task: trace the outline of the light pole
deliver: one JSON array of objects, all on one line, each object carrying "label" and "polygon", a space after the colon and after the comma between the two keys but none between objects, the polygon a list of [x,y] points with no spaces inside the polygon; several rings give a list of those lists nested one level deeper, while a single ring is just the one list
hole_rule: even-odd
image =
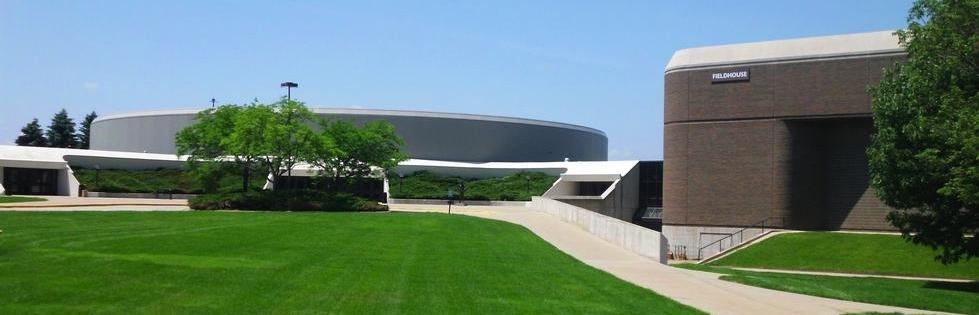
[{"label": "light pole", "polygon": [[525,175],[526,183],[526,191],[529,197],[530,193],[530,177],[528,174],[526,177]]},{"label": "light pole", "polygon": [[447,196],[448,200],[447,199],[448,209],[448,214],[451,214],[451,206],[453,202],[453,192],[452,188],[448,188],[447,192]]},{"label": "light pole", "polygon": [[291,88],[298,88],[298,83],[291,82],[287,81],[280,84],[280,87],[286,87],[287,89],[287,100],[291,100]]},{"label": "light pole", "polygon": [[100,187],[96,189],[101,189],[99,183],[100,185],[100,174],[101,168],[100,164],[96,164],[95,167],[96,171],[95,178],[95,186],[98,187]]}]

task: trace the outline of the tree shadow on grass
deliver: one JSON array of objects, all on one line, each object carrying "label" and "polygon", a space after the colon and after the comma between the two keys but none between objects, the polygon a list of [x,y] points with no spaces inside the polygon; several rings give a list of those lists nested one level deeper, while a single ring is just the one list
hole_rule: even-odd
[{"label": "tree shadow on grass", "polygon": [[979,281],[967,282],[954,282],[932,281],[927,281],[924,286],[925,288],[946,290],[968,292],[975,293],[979,293]]}]

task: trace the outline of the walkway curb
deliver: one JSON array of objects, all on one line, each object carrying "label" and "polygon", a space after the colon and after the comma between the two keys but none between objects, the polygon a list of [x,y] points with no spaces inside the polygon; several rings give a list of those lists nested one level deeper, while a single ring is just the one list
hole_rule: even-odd
[{"label": "walkway curb", "polygon": [[0,209],[16,209],[35,208],[39,209],[58,208],[97,207],[118,206],[155,206],[178,207],[185,206],[187,205],[170,204],[148,203],[120,203],[106,204],[95,203],[91,204],[56,204],[34,205],[6,205],[0,206]]},{"label": "walkway curb", "polygon": [[882,278],[902,280],[911,280],[964,283],[979,282],[979,280],[963,279],[941,278],[887,275],[849,273],[812,271],[793,270],[777,269],[755,268],[723,266],[714,266],[716,267],[727,268],[737,270],[757,272],[780,273],[788,274],[811,275],[843,277],[868,278]]}]

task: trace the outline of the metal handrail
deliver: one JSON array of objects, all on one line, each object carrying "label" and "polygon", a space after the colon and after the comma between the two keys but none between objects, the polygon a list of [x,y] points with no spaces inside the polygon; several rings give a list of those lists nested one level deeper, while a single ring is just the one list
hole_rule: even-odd
[{"label": "metal handrail", "polygon": [[[749,229],[754,228],[761,228],[761,233],[765,232],[766,228],[768,221],[778,218],[783,219],[785,218],[778,216],[771,216],[744,227],[739,230],[719,239],[712,242],[706,245],[702,246],[698,249],[698,254],[697,258],[701,260],[705,258],[702,255],[703,250],[716,244],[718,244],[719,248],[719,252],[724,250],[720,247],[724,240],[731,239],[733,240],[735,234],[739,235],[741,242],[737,244],[739,244],[744,242],[743,232]],[[732,245],[733,247],[737,245]]]}]

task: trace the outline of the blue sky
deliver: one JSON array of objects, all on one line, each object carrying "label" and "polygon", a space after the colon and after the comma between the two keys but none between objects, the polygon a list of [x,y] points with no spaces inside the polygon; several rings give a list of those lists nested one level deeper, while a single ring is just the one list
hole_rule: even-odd
[{"label": "blue sky", "polygon": [[312,106],[444,111],[544,119],[595,127],[608,133],[610,159],[662,159],[663,69],[675,50],[708,45],[894,29],[904,26],[910,0],[808,1],[355,1],[344,2],[146,1],[0,1],[0,143],[11,144],[24,124],[37,117],[47,126],[52,114],[64,107],[78,120],[92,109],[102,115],[129,111],[204,107],[213,96],[221,103],[240,103],[255,99],[272,101],[285,93],[277,85],[287,80],[301,83],[292,95]]}]

